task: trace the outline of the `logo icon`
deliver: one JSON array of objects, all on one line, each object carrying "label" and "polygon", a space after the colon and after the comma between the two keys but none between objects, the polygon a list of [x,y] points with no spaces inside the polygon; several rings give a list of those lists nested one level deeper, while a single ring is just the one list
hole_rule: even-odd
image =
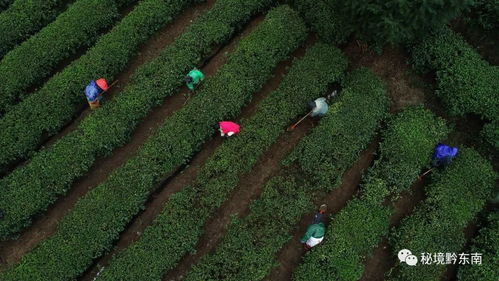
[{"label": "logo icon", "polygon": [[400,262],[402,263],[406,262],[405,263],[411,266],[413,266],[417,265],[418,261],[418,258],[414,255],[411,254],[413,253],[409,250],[407,249],[403,249],[398,252],[398,257]]}]

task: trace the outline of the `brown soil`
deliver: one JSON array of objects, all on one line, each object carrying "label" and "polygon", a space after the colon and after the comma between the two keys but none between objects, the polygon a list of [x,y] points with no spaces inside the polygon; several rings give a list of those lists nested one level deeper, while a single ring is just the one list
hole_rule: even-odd
[{"label": "brown soil", "polygon": [[[192,182],[203,164],[223,141],[221,137],[215,137],[203,145],[203,147],[184,170],[176,176],[169,177],[161,184],[156,187],[154,193],[148,200],[145,205],[145,210],[136,216],[123,233],[120,234],[120,237],[114,248],[108,253],[95,262],[79,280],[92,280],[101,268],[107,265],[112,257],[127,247],[132,243],[137,240],[146,227],[152,223],[154,219],[162,210],[164,205],[168,200],[170,195],[181,190]],[[225,62],[228,53],[232,51],[241,38],[251,32],[265,17],[259,16],[251,21],[243,32],[232,40],[229,44],[218,50],[216,55],[212,57],[206,65],[201,69],[207,78],[215,73],[221,65]],[[243,109],[240,118],[251,115],[260,100],[264,98],[264,95],[256,94],[248,106]],[[176,95],[179,109],[185,103],[185,97],[188,93],[185,86],[181,94]],[[162,124],[162,119],[158,121]],[[165,102],[165,105],[170,103]]]},{"label": "brown soil", "polygon": [[[370,165],[374,158],[374,154],[377,148],[379,140],[375,139],[361,155],[357,162],[343,174],[341,184],[338,188],[335,189],[320,200],[317,200],[317,205],[323,204],[327,204],[329,214],[334,214],[340,211],[354,195],[358,189],[363,173]],[[301,243],[299,243],[300,236],[305,232],[311,221],[315,212],[303,215],[297,227],[292,233],[292,239],[286,243],[277,256],[277,261],[279,266],[275,267],[269,275],[264,279],[269,281],[290,280],[294,270],[299,264],[305,251]],[[330,220],[330,216],[326,216],[324,221],[327,225]]]},{"label": "brown soil", "polygon": [[347,45],[343,50],[350,60],[349,71],[361,67],[367,67],[383,80],[388,89],[388,93],[391,98],[391,112],[396,112],[409,105],[423,104],[425,99],[424,91],[418,88],[413,86],[416,77],[408,71],[409,67],[406,62],[406,56],[401,48],[389,47],[385,48],[381,55],[377,54],[371,50],[367,50],[360,45],[354,40]]},{"label": "brown soil", "polygon": [[[380,281],[384,280],[385,275],[392,267],[396,265],[396,260],[393,254],[393,250],[389,245],[386,239],[383,239],[378,246],[373,252],[371,256],[366,259],[364,272],[360,281]],[[400,197],[393,205],[394,208],[392,216],[390,218],[390,227],[398,226],[403,218],[410,214],[414,209],[418,203],[425,199],[425,194],[424,189],[425,183],[425,179],[421,180],[417,180],[411,187],[410,190],[403,192]]]}]

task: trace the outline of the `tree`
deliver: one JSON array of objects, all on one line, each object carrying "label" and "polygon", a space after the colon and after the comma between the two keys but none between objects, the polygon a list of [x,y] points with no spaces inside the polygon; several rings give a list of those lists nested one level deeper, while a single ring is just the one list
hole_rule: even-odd
[{"label": "tree", "polygon": [[452,19],[460,15],[462,11],[467,9],[476,0],[367,0],[325,0],[333,9],[344,16],[349,19],[348,26],[344,26],[348,31],[355,33],[359,39],[372,43],[379,47],[389,43],[403,43],[416,40],[426,33],[447,23]]}]

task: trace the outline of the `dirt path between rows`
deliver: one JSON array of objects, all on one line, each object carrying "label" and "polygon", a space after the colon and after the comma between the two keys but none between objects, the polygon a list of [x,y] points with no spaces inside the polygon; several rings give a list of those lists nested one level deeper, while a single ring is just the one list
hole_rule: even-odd
[{"label": "dirt path between rows", "polygon": [[[232,190],[228,198],[216,212],[207,222],[204,227],[203,233],[196,246],[196,250],[194,254],[188,254],[183,257],[175,268],[167,273],[162,280],[167,281],[182,280],[190,270],[200,259],[203,255],[214,253],[217,246],[225,234],[229,223],[233,215],[244,217],[249,213],[249,205],[251,201],[257,199],[262,191],[265,183],[280,170],[280,162],[312,127],[314,124],[311,119],[307,119],[294,130],[290,132],[286,132],[277,139],[262,155],[251,171],[246,174],[241,176],[237,187]],[[276,89],[291,66],[293,59],[303,56],[307,48],[312,45],[315,41],[314,37],[309,36],[305,45],[293,52],[291,58],[279,64],[274,70],[274,76],[263,88],[259,93],[266,96]]]},{"label": "dirt path between rows", "polygon": [[[360,281],[383,281],[386,273],[396,265],[396,258],[393,254],[393,250],[390,246],[385,237],[371,254],[373,255],[366,259],[363,275]],[[425,188],[425,179],[421,180],[416,180],[408,191],[402,192],[400,198],[393,203],[393,213],[390,219],[390,227],[398,226],[403,218],[411,214],[414,209],[425,197],[424,186]]]},{"label": "dirt path between rows", "polygon": [[[364,172],[370,165],[374,158],[374,154],[377,148],[379,140],[376,138],[362,153],[356,163],[343,174],[340,186],[331,192],[325,197],[315,202],[317,206],[324,203],[328,206],[328,215],[324,219],[324,224],[329,224],[330,219],[329,215],[338,213],[356,193]],[[290,280],[294,270],[300,263],[305,252],[302,244],[298,241],[310,224],[315,212],[311,212],[303,216],[297,226],[291,234],[292,239],[286,243],[277,255],[277,261],[279,266],[275,267],[272,271],[264,280],[271,281]]]},{"label": "dirt path between rows", "polygon": [[[145,210],[138,214],[127,227],[120,237],[115,246],[110,252],[99,259],[85,272],[79,280],[93,280],[101,268],[107,266],[112,257],[127,247],[132,243],[138,239],[146,227],[150,225],[158,214],[162,211],[164,205],[173,193],[180,191],[194,180],[198,172],[206,161],[223,141],[223,139],[217,135],[216,137],[205,143],[199,153],[196,154],[193,159],[186,168],[179,172],[170,176],[155,188],[155,192],[151,195],[145,205]],[[232,39],[229,44],[218,50],[217,55],[211,59],[207,65],[200,70],[208,77],[214,74],[225,62],[228,54],[233,51],[238,42],[245,36],[255,29],[265,16],[258,16],[249,23],[242,33]],[[243,109],[239,118],[250,116],[258,104],[265,96],[258,93],[253,98],[249,104]],[[177,95],[181,107],[185,99],[183,95]],[[186,88],[181,93],[187,94]]]},{"label": "dirt path between rows", "polygon": [[[151,112],[138,126],[132,136],[131,141],[122,147],[116,149],[111,156],[96,161],[88,173],[82,178],[76,181],[67,195],[60,198],[52,205],[46,213],[35,219],[33,224],[21,233],[19,238],[15,240],[9,240],[0,242],[0,256],[3,258],[0,270],[15,263],[27,252],[40,242],[48,237],[56,230],[58,222],[72,208],[79,198],[83,196],[90,190],[98,185],[106,179],[114,169],[118,168],[128,159],[134,156],[138,148],[151,136],[155,129],[161,125],[165,119],[184,105],[187,88],[183,86],[180,92],[170,97],[166,98],[163,104]],[[238,39],[236,38],[205,62],[201,69],[207,77],[213,75],[218,68],[225,62],[226,57],[226,53],[233,49]],[[249,26],[255,25],[259,20],[254,20]]]}]

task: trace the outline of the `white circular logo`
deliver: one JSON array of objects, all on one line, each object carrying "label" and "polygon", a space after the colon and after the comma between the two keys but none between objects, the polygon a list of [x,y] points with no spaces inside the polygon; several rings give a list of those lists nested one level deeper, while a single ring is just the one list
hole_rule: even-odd
[{"label": "white circular logo", "polygon": [[408,265],[413,266],[417,265],[418,261],[418,258],[414,255],[408,255],[405,260],[405,261]]},{"label": "white circular logo", "polygon": [[412,255],[412,252],[410,250],[406,249],[403,249],[398,252],[398,257],[400,261],[401,262],[405,262],[407,257],[407,256]]}]

